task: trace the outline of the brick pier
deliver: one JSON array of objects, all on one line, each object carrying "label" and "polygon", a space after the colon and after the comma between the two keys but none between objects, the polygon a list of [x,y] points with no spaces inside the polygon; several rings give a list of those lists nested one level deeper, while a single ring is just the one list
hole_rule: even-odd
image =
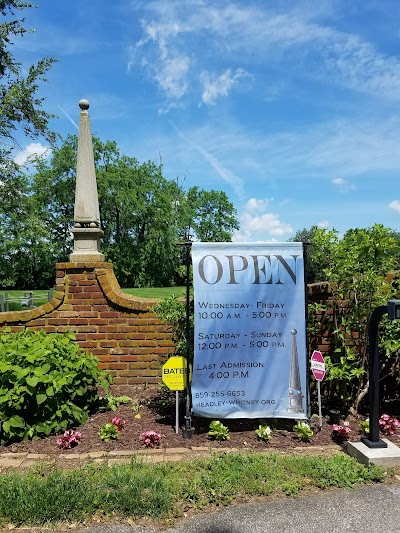
[{"label": "brick pier", "polygon": [[155,384],[160,381],[160,365],[174,350],[172,334],[168,326],[160,322],[151,308],[158,300],[154,299],[141,299],[122,292],[113,271],[112,264],[105,262],[76,263],[70,262],[56,264],[56,290],[53,300],[35,309],[0,314],[0,328],[10,327],[12,331],[27,329],[43,330],[49,333],[73,332],[80,346],[89,350],[100,359],[100,367],[109,371],[113,376],[114,385]]}]

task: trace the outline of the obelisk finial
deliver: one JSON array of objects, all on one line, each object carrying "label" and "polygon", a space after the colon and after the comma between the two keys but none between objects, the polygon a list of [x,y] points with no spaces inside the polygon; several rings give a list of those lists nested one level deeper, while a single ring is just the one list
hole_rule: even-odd
[{"label": "obelisk finial", "polygon": [[104,255],[100,253],[100,237],[104,234],[100,227],[100,217],[92,139],[89,114],[88,115],[89,103],[87,100],[83,99],[78,103],[81,110],[80,115],[80,125],[79,129],[77,163],[75,198],[74,215],[74,227],[72,231],[74,238],[74,250],[70,257],[70,262],[93,262],[104,261]]}]

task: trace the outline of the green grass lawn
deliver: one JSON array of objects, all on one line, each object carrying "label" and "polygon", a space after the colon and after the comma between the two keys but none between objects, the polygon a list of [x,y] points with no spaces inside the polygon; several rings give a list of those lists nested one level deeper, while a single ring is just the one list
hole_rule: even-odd
[{"label": "green grass lawn", "polygon": [[165,298],[169,297],[173,295],[179,297],[184,297],[186,293],[186,287],[178,286],[172,287],[166,287],[158,288],[154,287],[146,288],[127,288],[121,289],[125,292],[131,295],[136,296],[142,298]]},{"label": "green grass lawn", "polygon": [[[21,299],[25,293],[33,292],[33,307],[37,307],[44,304],[48,301],[48,290],[8,290],[10,291],[0,290],[0,296],[5,297],[7,292],[9,301],[8,306],[8,311],[16,311],[25,310],[29,307],[21,305]],[[184,297],[186,293],[186,287],[174,286],[175,287],[151,288],[130,288],[122,289],[125,293],[142,298],[166,298],[173,295],[180,297]],[[3,308],[6,312],[6,307]]]},{"label": "green grass lawn", "polygon": [[209,459],[199,459],[177,463],[147,464],[134,460],[130,465],[113,467],[93,465],[81,470],[65,472],[40,467],[26,472],[6,472],[0,475],[0,525],[56,526],[57,522],[86,520],[96,515],[110,517],[115,519],[130,517],[137,520],[146,517],[157,519],[172,519],[182,516],[184,511],[196,513],[246,500],[273,495],[277,497],[295,496],[308,489],[349,488],[364,483],[380,482],[384,480],[384,469],[373,466],[367,468],[345,454],[328,457],[279,456],[272,454],[231,454],[216,455]]}]

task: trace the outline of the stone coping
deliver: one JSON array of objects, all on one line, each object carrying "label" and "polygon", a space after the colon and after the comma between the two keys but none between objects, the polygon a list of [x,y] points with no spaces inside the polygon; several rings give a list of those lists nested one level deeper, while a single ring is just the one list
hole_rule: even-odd
[{"label": "stone coping", "polygon": [[340,453],[344,453],[342,448],[338,445],[322,446],[301,446],[284,449],[271,449],[266,445],[265,449],[248,449],[228,447],[198,447],[158,449],[149,449],[118,451],[101,451],[82,453],[66,453],[57,455],[39,454],[34,454],[27,452],[8,453],[0,454],[0,473],[12,469],[24,469],[42,465],[50,466],[64,470],[80,468],[90,464],[105,464],[109,466],[127,464],[133,459],[152,464],[167,462],[175,462],[199,458],[206,458],[216,454],[233,453],[241,453],[248,454],[253,453],[285,455],[299,454],[306,456],[330,456]]}]

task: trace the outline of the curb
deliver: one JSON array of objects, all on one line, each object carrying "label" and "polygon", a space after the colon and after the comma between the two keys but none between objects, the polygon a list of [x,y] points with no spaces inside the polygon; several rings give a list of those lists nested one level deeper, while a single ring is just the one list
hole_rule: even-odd
[{"label": "curb", "polygon": [[198,458],[206,458],[216,454],[235,453],[252,454],[250,453],[263,454],[291,455],[295,454],[307,456],[330,456],[345,452],[337,444],[332,446],[296,447],[285,449],[267,449],[261,450],[243,449],[228,447],[200,447],[134,450],[124,451],[100,451],[78,454],[78,453],[54,455],[42,454],[34,454],[26,452],[0,454],[0,473],[12,469],[26,469],[40,465],[46,465],[65,470],[81,468],[89,464],[107,464],[108,466],[129,464],[133,458],[144,463],[153,464],[168,462],[176,462]]}]

